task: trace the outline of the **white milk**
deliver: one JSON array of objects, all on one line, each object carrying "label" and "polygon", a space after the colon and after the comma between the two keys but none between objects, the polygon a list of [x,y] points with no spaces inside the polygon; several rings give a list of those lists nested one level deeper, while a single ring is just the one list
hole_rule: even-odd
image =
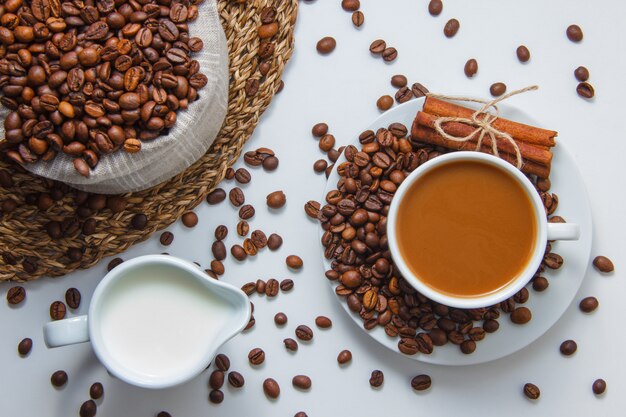
[{"label": "white milk", "polygon": [[211,348],[215,339],[219,335],[234,313],[234,307],[211,292],[196,279],[184,272],[167,266],[144,267],[127,272],[128,275],[113,283],[101,301],[99,316],[102,337],[105,349],[122,366],[133,372],[147,377],[166,378],[174,376],[195,367]]}]

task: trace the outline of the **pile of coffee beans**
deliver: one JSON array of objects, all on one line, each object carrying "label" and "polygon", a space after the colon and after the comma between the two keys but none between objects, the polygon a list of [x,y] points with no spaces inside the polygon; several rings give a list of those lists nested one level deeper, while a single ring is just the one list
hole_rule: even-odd
[{"label": "pile of coffee beans", "polygon": [[3,97],[0,102],[11,111],[4,121],[6,136],[0,147],[9,159],[21,164],[53,160],[60,151],[72,158],[78,174],[88,177],[102,156],[121,149],[130,154],[140,151],[142,143],[166,134],[175,124],[178,110],[185,109],[198,98],[198,91],[208,83],[207,77],[199,72],[200,64],[190,56],[203,48],[202,40],[189,34],[189,23],[198,18],[198,5],[203,1],[82,1],[36,0],[28,6],[26,2],[10,2],[0,22],[0,77]]}]

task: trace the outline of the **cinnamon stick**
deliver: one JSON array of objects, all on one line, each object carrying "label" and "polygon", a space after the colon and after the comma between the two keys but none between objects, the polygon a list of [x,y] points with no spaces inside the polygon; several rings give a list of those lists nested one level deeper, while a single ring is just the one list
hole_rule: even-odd
[{"label": "cinnamon stick", "polygon": [[[442,147],[453,150],[465,150],[472,151],[476,150],[476,143],[469,142],[457,142],[446,139],[440,135],[434,130],[424,126],[418,125],[415,122],[412,129],[412,137],[413,141],[420,142]],[[521,171],[530,175],[535,175],[541,178],[548,178],[550,173],[550,164],[546,165],[531,161],[522,158],[522,164]],[[517,164],[516,156],[505,152],[500,152],[498,157],[510,163]],[[483,144],[479,150],[480,152],[492,154],[492,150],[490,146]]]},{"label": "cinnamon stick", "polygon": [[[515,122],[502,118],[498,118],[491,125],[496,129],[508,133],[517,141],[535,145],[545,146],[550,147],[555,146],[555,137],[559,134],[555,131],[547,130]],[[449,117],[455,117],[470,118],[476,111],[450,102],[431,97],[427,97],[423,107],[424,112],[438,116]]]},{"label": "cinnamon stick", "polygon": [[[532,145],[522,142],[517,143],[520,152],[523,159],[545,165],[550,165],[553,154],[545,148]],[[457,137],[467,137],[477,130],[475,127],[458,122],[447,122],[442,125],[443,130],[450,135]],[[428,127],[434,129],[438,116],[422,112],[418,112],[414,121],[413,128],[417,125]],[[497,149],[515,156],[515,150],[512,144],[507,140],[500,138],[496,138]],[[478,140],[479,135],[477,132],[469,141],[475,146]],[[491,138],[486,134],[483,139],[484,144],[491,146]],[[455,142],[449,140],[443,139],[447,142]]]}]

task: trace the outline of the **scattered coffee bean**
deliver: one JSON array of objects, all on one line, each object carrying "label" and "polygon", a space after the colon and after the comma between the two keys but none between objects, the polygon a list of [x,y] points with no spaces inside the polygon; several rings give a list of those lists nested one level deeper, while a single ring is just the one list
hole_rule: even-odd
[{"label": "scattered coffee bean", "polygon": [[214,359],[215,365],[218,369],[219,370],[223,372],[227,372],[229,370],[230,366],[230,362],[229,357],[224,354],[218,354],[215,359],[215,361]]},{"label": "scattered coffee bean", "polygon": [[8,289],[6,297],[9,304],[14,305],[21,304],[19,303],[23,302],[26,296],[26,291],[24,287],[20,286],[15,286]]},{"label": "scattered coffee bean", "polygon": [[445,25],[443,30],[444,34],[447,38],[451,38],[455,36],[457,33],[460,27],[460,22],[456,19],[453,18],[448,21]]},{"label": "scattered coffee bean", "polygon": [[315,137],[320,138],[326,134],[328,133],[328,126],[327,124],[322,122],[323,123],[318,123],[313,126],[312,131],[312,135]]},{"label": "scattered coffee bean", "polygon": [[608,258],[604,256],[596,256],[593,261],[593,265],[597,270],[601,272],[606,273],[614,271],[614,266],[611,260]]},{"label": "scattered coffee bean", "polygon": [[386,48],[386,43],[385,41],[381,39],[377,39],[372,42],[369,49],[371,53],[377,55],[381,55]]},{"label": "scattered coffee bean", "polygon": [[317,316],[315,320],[316,325],[320,328],[325,329],[332,327],[332,320],[325,316]]},{"label": "scattered coffee bean", "polygon": [[443,9],[443,4],[442,0],[430,0],[428,7],[428,11],[432,16],[436,16],[440,15]]},{"label": "scattered coffee bean", "polygon": [[381,387],[384,381],[384,375],[382,371],[378,370],[374,370],[371,374],[369,381],[369,383],[372,387],[376,388]]},{"label": "scattered coffee bean", "polygon": [[520,45],[516,50],[516,54],[519,61],[523,63],[527,62],[529,61],[531,56],[530,53],[529,49],[525,46],[524,45]]},{"label": "scattered coffee bean", "polygon": [[133,216],[131,220],[131,227],[136,230],[143,230],[147,227],[148,219],[146,215],[141,213],[138,213]]},{"label": "scattered coffee bean", "polygon": [[68,306],[73,309],[77,309],[80,305],[81,298],[81,294],[78,289],[74,288],[70,288],[66,291],[65,295],[65,299]]},{"label": "scattered coffee bean", "polygon": [[212,243],[212,253],[215,259],[219,261],[223,261],[226,257],[226,247],[224,243],[220,240],[218,240]]},{"label": "scattered coffee bean", "polygon": [[603,394],[606,390],[607,385],[604,379],[596,379],[592,385],[592,390],[595,395],[599,395]]},{"label": "scattered coffee bean", "polygon": [[206,199],[207,203],[211,205],[215,205],[220,203],[225,200],[226,196],[226,192],[221,188],[217,188],[207,195]]},{"label": "scattered coffee bean", "polygon": [[344,365],[352,360],[352,353],[348,350],[343,350],[338,354],[337,358],[337,362],[341,365]]},{"label": "scattered coffee bean", "polygon": [[286,324],[288,320],[288,319],[285,313],[279,312],[274,317],[274,321],[276,325],[282,326]]},{"label": "scattered coffee bean", "polygon": [[186,227],[191,228],[195,227],[197,225],[198,221],[198,217],[195,212],[189,211],[190,212],[185,212],[182,216],[182,222]]},{"label": "scattered coffee bean", "polygon": [[555,253],[547,253],[544,257],[543,264],[547,267],[551,269],[557,269],[561,267],[563,263],[563,258],[559,255]]},{"label": "scattered coffee bean", "polygon": [[305,325],[300,325],[296,328],[295,333],[296,337],[300,340],[304,341],[308,341],[312,340],[313,336],[313,332],[310,327],[309,327]]},{"label": "scattered coffee bean", "polygon": [[560,351],[563,355],[568,356],[569,356],[575,353],[577,349],[577,345],[575,341],[571,340],[567,340],[563,342],[562,342],[560,346]]},{"label": "scattered coffee bean", "polygon": [[263,160],[262,165],[265,170],[270,172],[273,171],[277,169],[279,164],[279,159],[275,156],[269,156]]},{"label": "scattered coffee bean", "polygon": [[579,25],[571,24],[566,30],[566,34],[569,40],[577,43],[583,40],[583,34],[582,30]]},{"label": "scattered coffee bean", "polygon": [[587,68],[583,66],[580,66],[575,69],[574,73],[575,77],[578,81],[583,82],[587,81],[589,78],[589,72]]},{"label": "scattered coffee bean", "polygon": [[228,374],[228,381],[231,386],[235,388],[240,388],[244,386],[245,382],[245,380],[242,374],[236,371],[233,371]]},{"label": "scattered coffee bean", "polygon": [[174,235],[172,232],[166,231],[161,234],[159,241],[160,240],[161,245],[166,246],[168,246],[172,244],[174,239]]},{"label": "scattered coffee bean", "polygon": [[523,324],[527,323],[531,320],[532,316],[531,312],[528,308],[524,307],[519,307],[514,309],[510,316],[512,322],[516,324]]},{"label": "scattered coffee bean", "polygon": [[254,348],[249,352],[248,357],[249,362],[253,365],[259,365],[263,363],[265,359],[265,352],[260,348]]},{"label": "scattered coffee bean", "polygon": [[548,280],[544,277],[540,276],[533,280],[533,284],[532,285],[534,290],[538,292],[541,292],[547,289],[549,285],[549,284]]},{"label": "scattered coffee bean", "polygon": [[599,303],[596,297],[586,297],[580,301],[579,306],[580,310],[586,313],[590,313],[597,309],[599,305]]},{"label": "scattered coffee bean", "polygon": [[286,264],[289,268],[294,269],[298,269],[302,268],[303,264],[302,260],[299,256],[295,255],[288,255],[286,259]]},{"label": "scattered coffee bean", "polygon": [[118,257],[113,259],[108,263],[107,268],[108,272],[109,272],[124,262],[122,258],[121,258]]},{"label": "scattered coffee bean", "polygon": [[29,354],[32,348],[33,343],[31,338],[25,338],[19,342],[18,347],[18,352],[21,356],[25,356]]},{"label": "scattered coffee bean", "polygon": [[242,237],[248,236],[247,235],[249,231],[249,225],[247,221],[243,220],[239,221],[236,227],[237,234]]},{"label": "scattered coffee bean", "polygon": [[274,297],[278,295],[279,289],[279,284],[277,280],[273,278],[270,279],[266,281],[265,292],[266,296],[270,297]]},{"label": "scattered coffee bean", "polygon": [[397,75],[392,76],[391,80],[391,84],[393,87],[400,88],[407,86],[408,81],[406,76],[399,74]]},{"label": "scattered coffee bean", "polygon": [[283,191],[276,191],[267,195],[266,200],[267,206],[273,209],[278,209],[284,206],[286,202],[286,197]]},{"label": "scattered coffee bean", "polygon": [[294,416],[295,417],[308,417],[308,416],[305,412],[301,411],[297,412]]},{"label": "scattered coffee bean", "polygon": [[298,344],[296,340],[289,338],[287,338],[283,340],[283,342],[287,350],[293,351],[297,351],[298,349]]},{"label": "scattered coffee bean", "polygon": [[96,416],[97,411],[97,407],[96,402],[90,399],[90,400],[85,401],[81,406],[79,410],[79,416],[82,417],[92,417]]},{"label": "scattered coffee bean", "polygon": [[280,282],[280,287],[281,291],[286,292],[293,290],[294,284],[293,280],[289,279],[285,279]]},{"label": "scattered coffee bean", "polygon": [[477,73],[478,69],[478,65],[476,59],[471,58],[467,61],[464,68],[465,75],[470,78],[474,76]]},{"label": "scattered coffee bean", "polygon": [[319,40],[316,47],[318,52],[323,55],[325,55],[329,54],[335,50],[336,46],[336,40],[332,37],[328,36]]},{"label": "scattered coffee bean", "polygon": [[170,413],[165,411],[162,411],[158,413],[156,417],[172,417]]},{"label": "scattered coffee bean", "polygon": [[490,92],[492,96],[497,97],[503,95],[506,91],[506,86],[505,84],[501,82],[497,82],[497,83],[492,84],[490,88]]},{"label": "scattered coffee bean", "polygon": [[407,87],[406,86],[401,88],[396,92],[395,96],[395,100],[399,103],[404,103],[408,101],[413,98],[413,94],[411,90]]},{"label": "scattered coffee bean", "polygon": [[319,159],[321,160],[318,160],[314,163],[313,168],[315,172],[320,173],[324,172],[328,166],[328,162],[323,159]]},{"label": "scattered coffee bean", "polygon": [[534,400],[538,399],[540,396],[540,392],[539,388],[535,385],[531,383],[526,383],[523,388],[524,395],[528,398]]},{"label": "scattered coffee bean", "polygon": [[239,187],[236,187],[229,191],[229,199],[232,205],[236,207],[239,207],[245,203],[245,196],[243,192]]},{"label": "scattered coffee bean", "polygon": [[392,47],[387,47],[382,53],[382,57],[385,62],[391,62],[395,60],[397,58],[398,54],[396,48]]},{"label": "scattered coffee bean", "polygon": [[352,21],[354,26],[357,27],[357,28],[362,26],[364,22],[364,16],[363,12],[359,11],[355,11],[352,15]]},{"label": "scattered coffee bean", "polygon": [[232,246],[230,251],[232,256],[237,260],[239,261],[243,261],[247,258],[247,254],[244,249],[241,245],[236,244]]},{"label": "scattered coffee bean", "polygon": [[266,282],[260,279],[258,279],[255,284],[256,289],[257,293],[261,294],[265,294],[266,290]]},{"label": "scattered coffee bean", "polygon": [[330,152],[333,148],[336,142],[335,137],[331,134],[326,134],[319,139],[318,145],[321,150],[325,152]]},{"label": "scattered coffee bean", "polygon": [[376,104],[379,110],[384,111],[389,110],[393,104],[393,99],[391,96],[387,95],[383,95],[377,100]]},{"label": "scattered coffee bean", "polygon": [[93,383],[90,387],[89,394],[90,392],[90,397],[95,400],[100,398],[104,395],[104,390],[103,385],[99,382],[95,382],[97,383]]},{"label": "scattered coffee bean", "polygon": [[412,89],[413,95],[417,98],[424,97],[429,91],[426,87],[419,83],[414,83],[412,86],[411,91]]},{"label": "scattered coffee bean", "polygon": [[304,210],[308,217],[312,218],[317,220],[320,210],[320,203],[316,201],[310,200],[305,204],[304,209]]},{"label": "scattered coffee bean", "polygon": [[221,388],[223,386],[224,382],[225,375],[223,371],[217,370],[216,370],[211,373],[209,380],[209,387],[216,390]]},{"label": "scattered coffee bean", "polygon": [[66,306],[63,302],[59,301],[54,301],[50,306],[49,312],[52,320],[60,320],[64,318],[65,318],[66,312]]},{"label": "scattered coffee bean", "polygon": [[246,184],[250,182],[251,180],[251,176],[250,172],[246,169],[244,168],[240,168],[235,171],[235,179],[238,183],[242,184]]},{"label": "scattered coffee bean", "polygon": [[59,370],[54,372],[51,376],[51,384],[56,387],[60,387],[66,384],[67,380],[68,380],[68,376],[66,372],[62,370]]},{"label": "scattered coffee bean", "polygon": [[594,97],[595,93],[595,91],[592,85],[587,82],[580,82],[577,87],[576,90],[579,96],[586,99],[590,99]]},{"label": "scattered coffee bean", "polygon": [[215,259],[211,261],[210,266],[210,270],[214,272],[217,276],[220,276],[224,274],[225,270],[225,268],[222,262]]},{"label": "scattered coffee bean", "polygon": [[346,11],[354,12],[355,11],[359,10],[360,6],[360,0],[342,0],[342,8]]},{"label": "scattered coffee bean", "polygon": [[245,205],[241,206],[239,210],[239,218],[243,220],[248,220],[255,216],[255,210],[253,206],[249,204]]},{"label": "scattered coffee bean", "polygon": [[417,391],[421,391],[426,390],[431,387],[432,381],[430,376],[423,374],[414,377],[411,381],[411,386],[413,389]]},{"label": "scattered coffee bean", "polygon": [[292,378],[292,383],[294,387],[303,390],[308,390],[311,388],[312,384],[311,378],[305,375],[297,375]]},{"label": "scattered coffee bean", "polygon": [[268,378],[264,380],[263,384],[263,388],[265,395],[271,399],[275,399],[279,397],[280,393],[280,387],[278,383],[273,379],[272,378]]},{"label": "scattered coffee bean", "polygon": [[212,390],[209,394],[209,401],[214,404],[219,404],[223,402],[224,396],[223,392],[222,391],[218,389],[219,390]]}]

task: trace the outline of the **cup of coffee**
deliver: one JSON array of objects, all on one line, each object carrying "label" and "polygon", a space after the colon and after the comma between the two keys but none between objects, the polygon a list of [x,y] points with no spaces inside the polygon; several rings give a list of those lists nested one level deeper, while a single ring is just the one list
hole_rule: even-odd
[{"label": "cup of coffee", "polygon": [[548,223],[544,206],[534,186],[528,178],[511,164],[491,155],[478,152],[453,152],[427,162],[412,172],[398,188],[389,209],[387,235],[393,260],[408,283],[425,296],[444,305],[460,308],[478,308],[494,305],[512,296],[530,281],[541,263],[548,240],[578,240],[580,232],[578,225],[567,223]]},{"label": "cup of coffee", "polygon": [[209,277],[194,264],[171,256],[163,255],[147,255],[127,261],[110,271],[98,285],[93,295],[87,315],[47,323],[43,329],[46,346],[54,347],[90,341],[97,357],[112,374],[130,384],[147,388],[164,388],[183,383],[200,374],[211,362],[220,346],[244,329],[249,320],[251,309],[249,299],[240,289]]}]

